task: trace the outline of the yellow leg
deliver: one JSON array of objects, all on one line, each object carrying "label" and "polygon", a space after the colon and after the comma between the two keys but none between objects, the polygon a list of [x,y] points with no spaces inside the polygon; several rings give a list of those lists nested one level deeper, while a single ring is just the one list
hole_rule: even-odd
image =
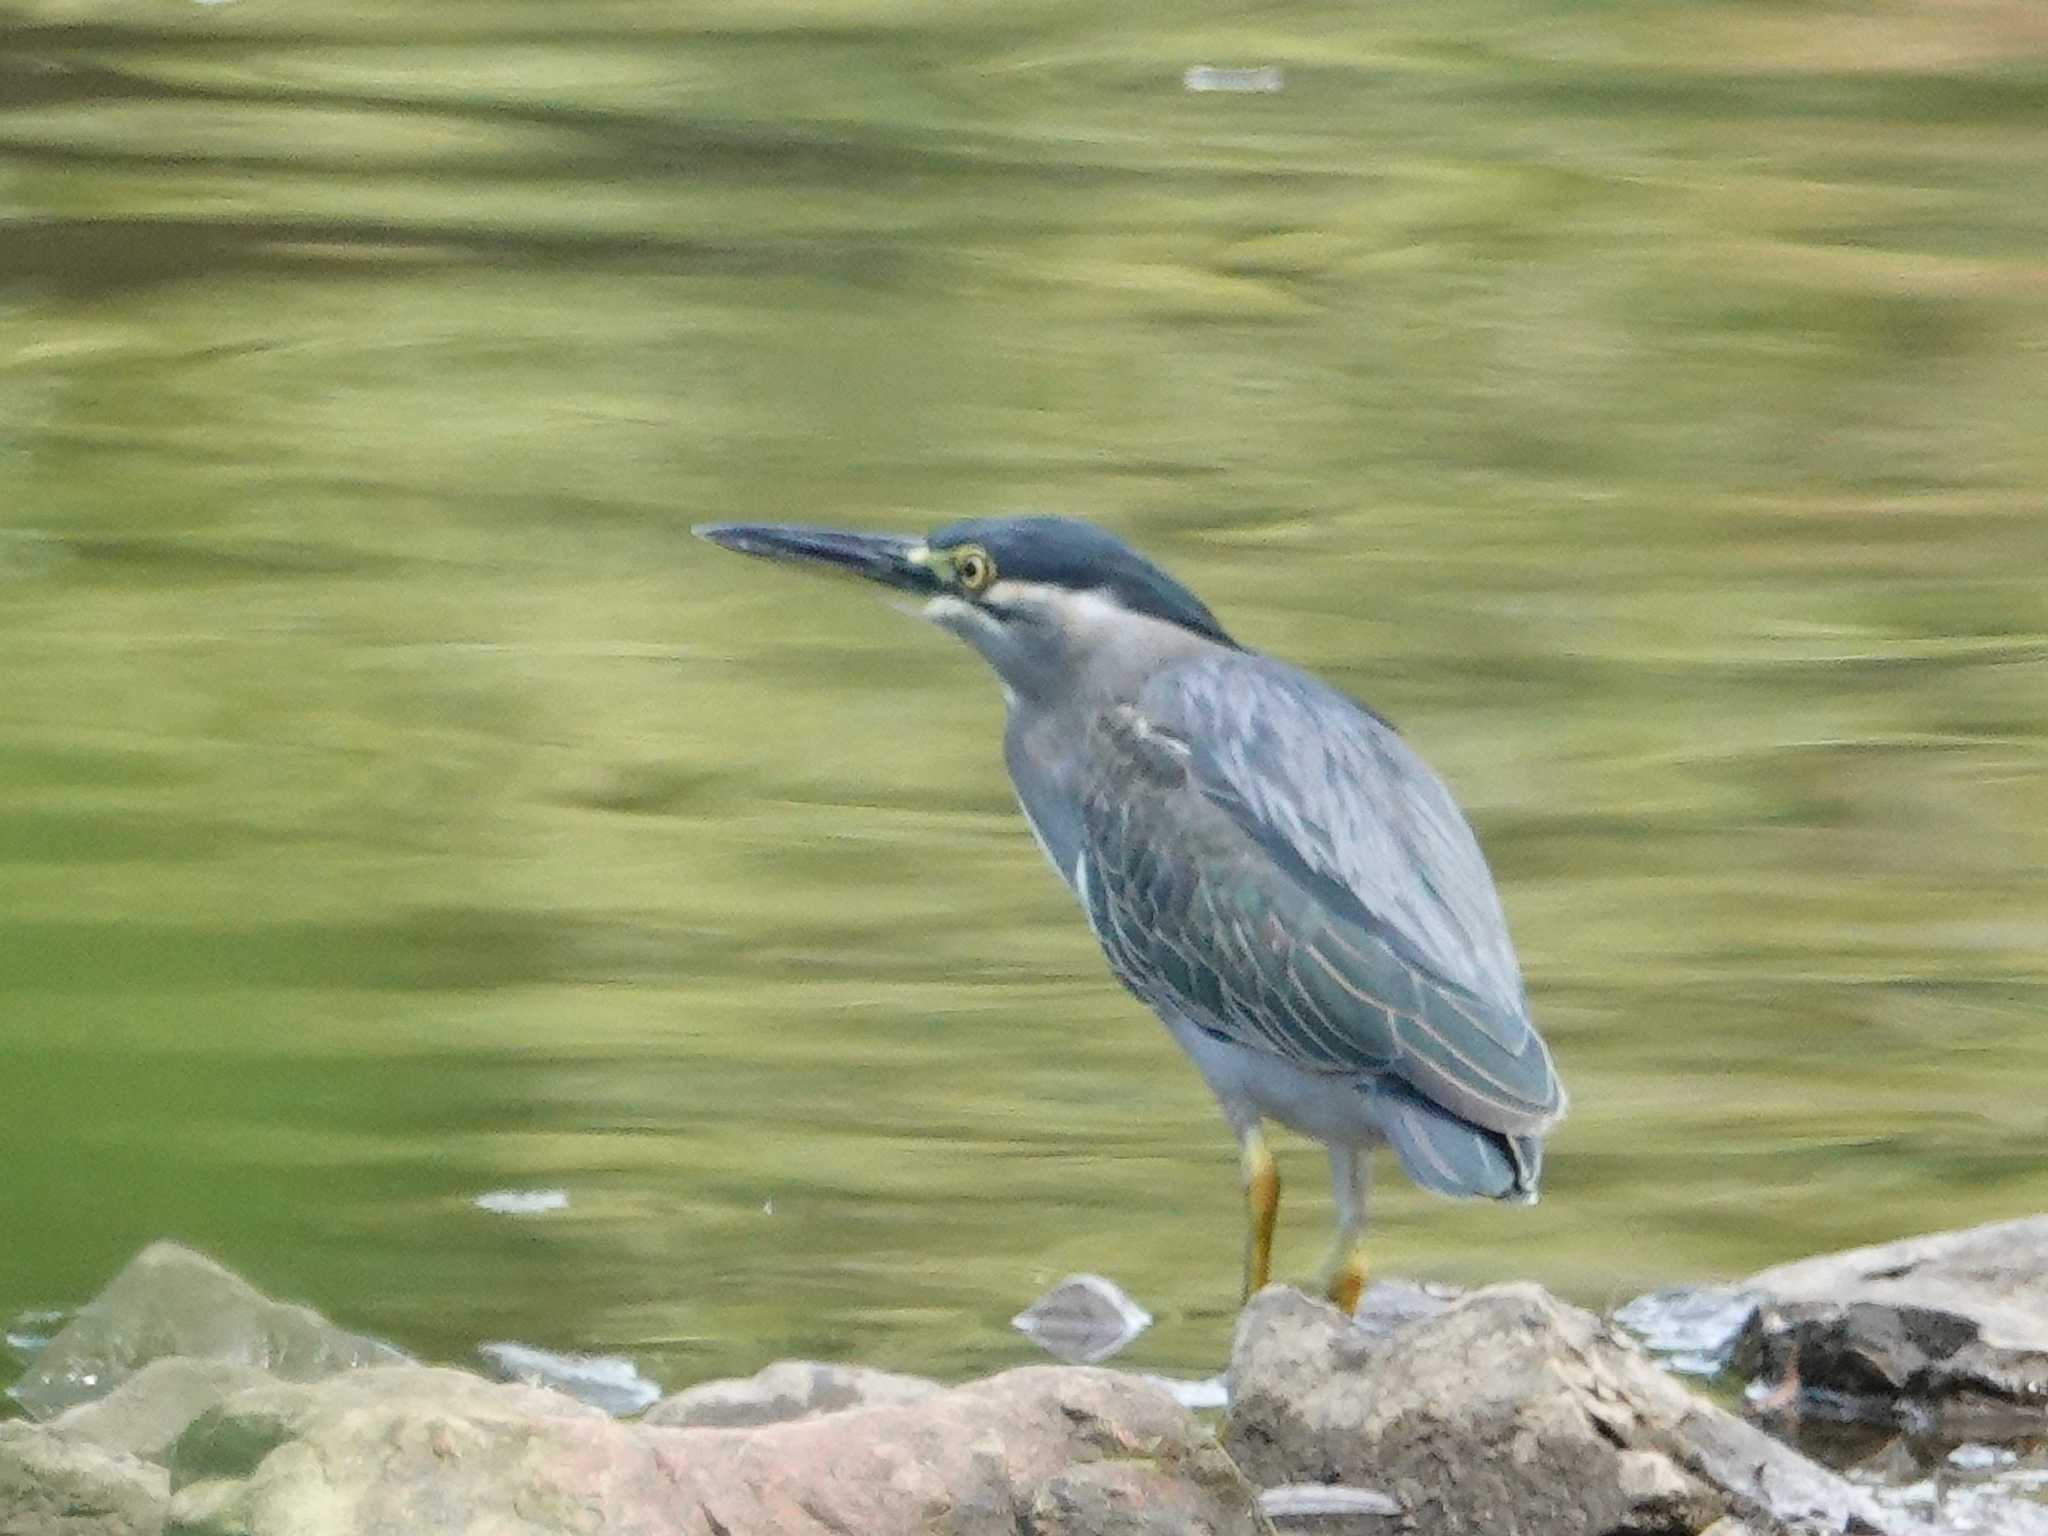
[{"label": "yellow leg", "polygon": [[1325,1276],[1327,1297],[1348,1316],[1354,1313],[1367,1281],[1368,1266],[1363,1237],[1366,1213],[1369,1166],[1365,1149],[1333,1143],[1329,1150],[1334,1198],[1338,1216],[1338,1235]]},{"label": "yellow leg", "polygon": [[1256,1125],[1241,1137],[1241,1164],[1243,1173],[1248,1224],[1244,1269],[1244,1299],[1248,1299],[1266,1285],[1270,1276],[1272,1242],[1280,1196],[1280,1184],[1277,1164]]},{"label": "yellow leg", "polygon": [[1327,1297],[1348,1316],[1355,1311],[1366,1284],[1369,1272],[1369,1266],[1363,1242],[1356,1242],[1345,1248],[1340,1248],[1333,1260],[1326,1289]]}]

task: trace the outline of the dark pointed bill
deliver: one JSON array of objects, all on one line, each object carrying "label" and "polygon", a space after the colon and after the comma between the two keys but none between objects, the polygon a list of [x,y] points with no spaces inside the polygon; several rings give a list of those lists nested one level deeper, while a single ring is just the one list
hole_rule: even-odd
[{"label": "dark pointed bill", "polygon": [[825,527],[783,524],[702,524],[693,529],[697,535],[730,550],[788,564],[861,577],[900,590],[922,593],[936,592],[941,585],[935,572],[923,559],[924,545],[921,539],[899,535],[854,533]]}]

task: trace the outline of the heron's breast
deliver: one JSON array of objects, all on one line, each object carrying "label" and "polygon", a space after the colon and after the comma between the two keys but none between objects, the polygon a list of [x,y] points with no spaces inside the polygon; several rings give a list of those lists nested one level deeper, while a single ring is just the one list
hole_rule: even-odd
[{"label": "heron's breast", "polygon": [[1076,861],[1084,842],[1079,782],[1083,765],[1070,733],[1065,738],[1045,719],[1023,720],[1014,712],[1005,735],[1005,760],[1020,807],[1035,840],[1064,882],[1072,889]]},{"label": "heron's breast", "polygon": [[1359,1079],[1307,1071],[1273,1055],[1217,1038],[1187,1020],[1161,1012],[1166,1026],[1228,1113],[1241,1105],[1324,1144],[1367,1146],[1384,1140],[1369,1090]]}]

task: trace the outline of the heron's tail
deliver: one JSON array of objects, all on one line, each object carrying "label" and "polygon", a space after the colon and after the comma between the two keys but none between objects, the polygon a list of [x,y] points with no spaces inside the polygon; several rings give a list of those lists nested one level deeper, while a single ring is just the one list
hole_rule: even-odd
[{"label": "heron's tail", "polygon": [[1375,1086],[1375,1100],[1382,1132],[1412,1179],[1427,1190],[1456,1198],[1480,1197],[1534,1204],[1537,1197],[1542,1158],[1541,1142],[1535,1137],[1510,1136],[1472,1125],[1397,1080],[1381,1079]]}]

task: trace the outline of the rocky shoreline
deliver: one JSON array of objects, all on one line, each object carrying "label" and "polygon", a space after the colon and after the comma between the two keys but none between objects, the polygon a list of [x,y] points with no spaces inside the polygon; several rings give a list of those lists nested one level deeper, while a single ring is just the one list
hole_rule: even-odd
[{"label": "rocky shoreline", "polygon": [[[1804,1260],[1731,1287],[1653,1293],[1603,1319],[1523,1283],[1459,1295],[1394,1284],[1374,1288],[1354,1319],[1282,1285],[1256,1296],[1237,1322],[1220,1415],[1198,1413],[1169,1382],[1097,1365],[1037,1365],[954,1386],[847,1365],[780,1361],[748,1379],[701,1383],[626,1418],[562,1390],[422,1364],[303,1308],[267,1298],[207,1257],[165,1242],[146,1249],[39,1351],[11,1395],[28,1417],[0,1423],[0,1536],[340,1536],[441,1531],[472,1536],[910,1536],[1198,1536],[1296,1531],[1364,1536],[1805,1536],[1818,1532],[2048,1536],[2048,1294],[2048,1216]],[[1861,1422],[1948,1457],[1925,1477],[1844,1475],[1808,1458],[1776,1433],[1818,1419]],[[1751,1382],[1742,1414],[1685,1385],[1682,1372],[1733,1371]],[[638,1409],[631,1383],[599,1381],[584,1396]]]}]

